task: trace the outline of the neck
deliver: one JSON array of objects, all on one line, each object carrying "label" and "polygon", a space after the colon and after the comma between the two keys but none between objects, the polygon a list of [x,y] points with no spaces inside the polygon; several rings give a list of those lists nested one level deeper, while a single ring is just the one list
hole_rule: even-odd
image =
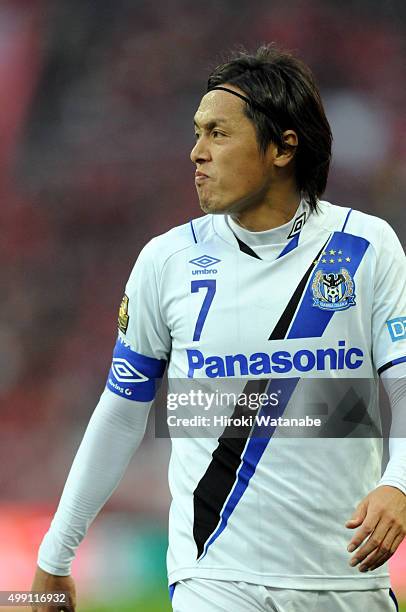
[{"label": "neck", "polygon": [[232,219],[242,227],[250,231],[264,231],[278,227],[287,223],[292,219],[300,203],[300,195],[296,190],[291,193],[278,193],[274,194],[268,199],[257,206],[248,208],[231,214]]}]

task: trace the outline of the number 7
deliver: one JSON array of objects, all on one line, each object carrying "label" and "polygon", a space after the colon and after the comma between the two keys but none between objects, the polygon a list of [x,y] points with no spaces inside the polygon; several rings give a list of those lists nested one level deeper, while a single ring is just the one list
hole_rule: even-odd
[{"label": "number 7", "polygon": [[191,292],[196,293],[203,288],[207,289],[207,292],[203,301],[202,306],[197,319],[193,337],[193,341],[196,341],[200,339],[203,326],[207,317],[208,313],[216,291],[216,280],[191,280]]}]

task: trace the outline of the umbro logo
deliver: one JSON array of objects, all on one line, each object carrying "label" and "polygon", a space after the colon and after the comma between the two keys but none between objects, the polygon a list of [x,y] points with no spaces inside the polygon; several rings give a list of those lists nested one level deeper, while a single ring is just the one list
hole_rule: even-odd
[{"label": "umbro logo", "polygon": [[220,262],[220,260],[216,258],[207,255],[203,255],[199,257],[194,259],[189,262],[202,268],[206,268]]},{"label": "umbro logo", "polygon": [[188,262],[201,269],[192,270],[192,274],[197,275],[217,274],[218,270],[212,267],[222,260],[215,258],[208,255],[203,255],[199,257],[191,260]]},{"label": "umbro logo", "polygon": [[306,212],[302,212],[294,221],[291,230],[287,238],[289,239],[292,238],[300,232],[306,222]]},{"label": "umbro logo", "polygon": [[117,381],[121,382],[132,383],[136,383],[143,382],[148,380],[148,378],[138,371],[127,359],[123,358],[113,358],[111,369]]}]

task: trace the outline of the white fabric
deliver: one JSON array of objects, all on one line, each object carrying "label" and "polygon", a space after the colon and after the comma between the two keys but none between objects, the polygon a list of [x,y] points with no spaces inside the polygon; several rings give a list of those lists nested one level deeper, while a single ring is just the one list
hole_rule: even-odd
[{"label": "white fabric", "polygon": [[[260,258],[266,261],[274,261],[282,251],[293,232],[298,225],[295,220],[309,217],[310,211],[308,204],[302,199],[293,219],[281,226],[268,230],[256,232],[248,230],[239,225],[231,216],[226,216],[226,221],[232,231],[238,238],[251,247]],[[298,232],[302,226],[302,223],[300,223]]]},{"label": "white fabric", "polygon": [[382,380],[390,401],[392,416],[392,422],[389,443],[389,461],[381,479],[378,485],[390,485],[396,487],[406,494],[406,438],[405,433],[406,429],[405,425],[406,419],[406,362],[391,366],[380,375]]},{"label": "white fabric", "polygon": [[[321,202],[319,213],[310,215],[300,233],[297,247],[283,257],[273,258],[273,244],[285,247],[291,230],[286,228],[284,242],[280,243],[280,228],[266,232],[272,251],[266,261],[260,261],[240,251],[229,219],[219,215],[194,220],[195,243],[188,225],[160,237],[160,249],[154,250],[154,266],[159,258],[162,316],[171,328],[172,348],[168,375],[173,378],[185,378],[188,374],[187,350],[200,351],[205,362],[191,373],[212,390],[220,378],[211,378],[235,355],[273,354],[280,350],[293,355],[296,351],[335,347],[339,341],[362,350],[362,363],[358,369],[297,371],[294,367],[287,374],[311,380],[327,377],[334,385],[347,377],[373,381],[379,368],[392,360],[406,356],[406,340],[392,341],[386,322],[406,313],[405,256],[393,230],[382,220],[354,211],[347,217],[349,210]],[[282,588],[327,589],[349,589],[378,588],[389,585],[387,565],[363,575],[348,566],[347,546],[352,534],[344,526],[358,504],[378,483],[381,476],[382,440],[371,436],[334,439],[283,439],[275,435],[264,452],[247,487],[228,519],[225,527],[208,548],[207,554],[198,560],[193,531],[196,524],[196,498],[194,492],[213,461],[218,442],[209,435],[198,440],[174,438],[170,469],[170,484],[173,500],[170,515],[169,582],[192,577],[249,581]],[[307,295],[310,316],[302,321],[301,336],[269,342],[269,337],[309,265],[334,231],[339,233],[338,242],[346,245],[342,258],[338,251],[321,256],[322,269],[335,273],[347,265],[346,257],[355,258],[358,245],[369,244],[354,275],[355,306],[334,314],[321,336],[306,335],[308,329],[321,314]],[[216,281],[217,291],[206,317],[200,340],[192,343],[193,329],[203,303],[204,292],[190,295],[188,285],[196,279]],[[238,236],[256,252],[260,246],[262,231],[253,244],[247,230],[233,226]],[[221,260],[201,273],[191,262],[204,255]],[[301,401],[311,401],[311,397],[298,391],[291,399],[288,411]],[[233,381],[244,378],[236,365]],[[253,367],[247,377],[255,376]]]},{"label": "white fabric", "polygon": [[340,591],[294,590],[273,588],[250,583],[201,579],[188,579],[177,582],[172,601],[173,612],[230,612],[289,612],[355,612],[366,609],[370,612],[396,612],[396,604],[389,593],[389,589],[364,590],[356,591]]},{"label": "white fabric", "polygon": [[132,456],[144,436],[150,404],[135,403],[117,396],[106,389],[93,413],[73,463],[56,513],[39,549],[38,564],[43,570],[56,575],[69,575],[76,549],[85,535],[89,526],[101,508],[111,495],[119,483]]},{"label": "white fabric", "polygon": [[[167,359],[170,391],[181,381],[200,382],[206,391],[214,391],[221,381],[241,390],[249,378],[279,381],[295,378],[300,380],[284,412],[291,415],[302,401],[309,402],[311,408],[340,401],[340,394],[320,399],[301,384],[316,381],[315,392],[320,392],[323,379],[332,390],[344,379],[375,381],[379,367],[406,356],[406,338],[392,339],[386,322],[406,314],[406,274],[404,253],[392,229],[381,219],[346,209],[322,201],[318,213],[309,215],[291,252],[262,262],[242,252],[224,215],[204,216],[154,239],[143,250],[127,283],[128,329],[120,336],[132,349],[120,344],[110,375],[114,395],[141,399],[144,387],[150,392],[149,380]],[[192,577],[251,582],[278,588],[362,590],[389,587],[387,565],[365,575],[348,565],[347,547],[351,534],[344,526],[360,500],[376,486],[381,476],[382,440],[371,436],[332,438],[284,438],[276,432],[261,455],[255,455],[256,447],[249,438],[241,452],[227,455],[227,447],[219,450],[219,437],[201,427],[199,436],[173,437],[169,481],[173,500],[170,513],[168,565],[169,583]],[[109,427],[101,423],[84,441],[52,527],[40,552],[41,568],[66,573],[74,551],[89,523],[114,488],[140,438],[146,423],[137,421],[130,432],[119,427],[120,444],[115,444],[113,409]],[[357,262],[352,275],[355,303],[333,315],[323,328],[327,313],[314,304],[315,271],[336,274]],[[295,311],[288,316],[289,327],[282,336],[269,340],[304,275],[333,235],[336,246],[317,261]],[[269,240],[285,249],[297,218],[282,228],[269,231]],[[93,495],[94,478],[107,468],[109,483]],[[136,418],[141,402],[126,400],[129,414]],[[126,386],[123,366],[133,367],[132,387]],[[111,456],[96,442],[100,426]],[[205,552],[198,560],[198,532],[203,532]],[[118,467],[113,478],[109,468],[118,452]],[[226,467],[225,472],[213,478],[211,468]],[[376,406],[368,394],[363,398],[368,409]],[[207,488],[195,495],[201,481],[206,477]],[[343,358],[356,348],[356,362]],[[216,500],[226,491],[228,497],[220,507]],[[92,477],[83,484],[89,461]],[[241,481],[240,473],[247,468],[255,468]],[[210,521],[200,514],[200,525],[195,516],[206,509]],[[238,492],[237,504],[230,505]]]}]

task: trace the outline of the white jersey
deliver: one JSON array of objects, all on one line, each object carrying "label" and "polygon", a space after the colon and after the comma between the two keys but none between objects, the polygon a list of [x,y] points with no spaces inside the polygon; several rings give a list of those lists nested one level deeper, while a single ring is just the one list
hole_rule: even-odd
[{"label": "white jersey", "polygon": [[[376,381],[378,372],[406,360],[406,282],[405,255],[396,236],[386,221],[321,200],[318,213],[311,213],[303,201],[292,221],[276,229],[254,234],[248,245],[229,216],[206,215],[154,239],[142,250],[127,285],[119,316],[120,331],[107,384],[111,391],[140,403],[154,400],[157,380],[168,366],[169,392],[194,384],[209,392],[222,385],[247,392],[252,386],[279,400],[277,410],[265,404],[251,414],[287,418],[301,411],[320,418],[324,435],[283,436],[283,421],[268,423],[265,431],[256,419],[236,430],[230,419],[213,430],[213,422],[201,420],[193,435],[173,436],[169,480],[173,499],[170,512],[168,563],[169,584],[192,577],[251,582],[280,588],[344,590],[385,588],[390,585],[386,566],[364,574],[349,566],[347,547],[353,533],[344,526],[360,500],[376,486],[381,476],[382,439],[373,433],[376,402],[370,384],[356,386],[356,398],[340,387],[340,381],[356,380]],[[344,414],[339,423],[323,412],[330,396]],[[241,416],[236,405],[228,405],[225,413]],[[361,410],[361,418],[354,418],[354,411]],[[210,413],[199,406],[202,416]]]}]

